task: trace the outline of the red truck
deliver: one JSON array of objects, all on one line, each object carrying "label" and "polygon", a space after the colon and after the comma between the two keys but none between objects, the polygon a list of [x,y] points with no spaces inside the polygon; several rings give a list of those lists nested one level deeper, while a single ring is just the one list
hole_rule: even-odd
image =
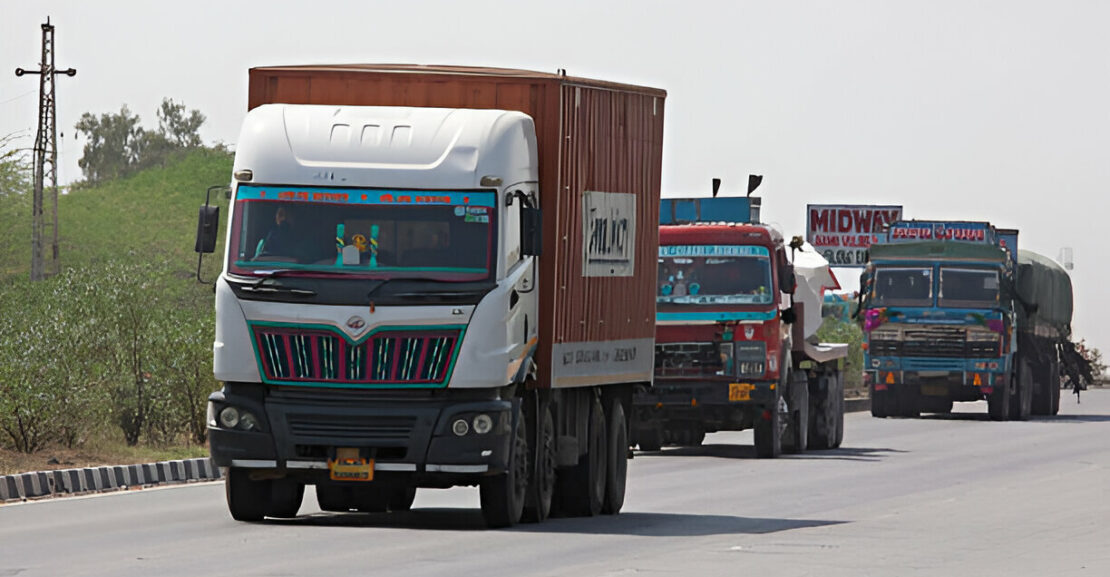
[{"label": "red truck", "polygon": [[654,386],[636,394],[633,441],[642,450],[657,450],[664,445],[700,445],[707,432],[754,429],[756,455],[775,458],[785,448],[798,453],[808,448],[835,448],[843,438],[843,362],[847,355],[847,345],[818,344],[813,337],[820,324],[823,289],[838,287],[825,259],[797,239],[787,244],[778,229],[759,222],[759,198],[663,199],[660,230]]}]

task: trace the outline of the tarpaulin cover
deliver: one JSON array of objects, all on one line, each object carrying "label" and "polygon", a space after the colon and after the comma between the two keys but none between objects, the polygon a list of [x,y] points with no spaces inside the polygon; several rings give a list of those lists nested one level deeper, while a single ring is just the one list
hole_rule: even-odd
[{"label": "tarpaulin cover", "polygon": [[1071,281],[1066,270],[1050,258],[1027,250],[1018,249],[1018,268],[1016,282],[1016,290],[1019,297],[1024,303],[1035,305],[1035,310],[1027,313],[1023,307],[1018,307],[1019,315],[1019,326],[1026,325],[1047,324],[1067,335],[1070,331],[1070,323],[1073,311],[1073,298]]},{"label": "tarpaulin cover", "polygon": [[822,307],[825,289],[839,289],[840,285],[830,269],[828,261],[808,243],[804,243],[801,249],[795,252],[793,256],[793,263],[797,284],[793,299],[804,303],[804,316],[802,320],[806,339],[814,335],[823,322],[822,313]]}]

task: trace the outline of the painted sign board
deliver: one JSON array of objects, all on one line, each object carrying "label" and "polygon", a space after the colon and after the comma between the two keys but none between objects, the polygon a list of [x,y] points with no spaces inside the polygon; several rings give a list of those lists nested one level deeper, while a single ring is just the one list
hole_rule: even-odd
[{"label": "painted sign board", "polygon": [[873,242],[881,240],[885,234],[886,227],[902,218],[902,206],[896,205],[807,205],[807,216],[806,239],[831,265],[837,267],[864,267],[867,261],[867,250]]}]

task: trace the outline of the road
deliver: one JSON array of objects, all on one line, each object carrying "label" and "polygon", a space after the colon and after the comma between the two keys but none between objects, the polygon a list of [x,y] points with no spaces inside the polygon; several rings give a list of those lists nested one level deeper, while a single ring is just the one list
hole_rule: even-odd
[{"label": "road", "polygon": [[1110,390],[1085,391],[1080,405],[1066,395],[1059,417],[1001,423],[987,421],[983,403],[956,405],[958,413],[942,418],[874,419],[864,412],[848,415],[844,448],[769,461],[754,459],[750,433],[711,434],[703,447],[638,454],[631,464],[626,510],[616,517],[561,519],[500,531],[482,530],[476,489],[421,490],[410,514],[322,514],[310,489],[298,519],[262,524],[233,523],[224,508],[222,483],[214,483],[0,506],[0,576],[129,575],[326,575],[575,576],[674,575],[875,576],[1109,575],[1110,561]]}]

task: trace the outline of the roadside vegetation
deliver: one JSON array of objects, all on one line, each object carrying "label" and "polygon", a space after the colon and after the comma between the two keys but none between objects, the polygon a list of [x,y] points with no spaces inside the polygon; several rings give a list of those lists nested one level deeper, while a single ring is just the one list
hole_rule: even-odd
[{"label": "roadside vegetation", "polygon": [[[158,112],[158,129],[147,131],[124,106],[118,114],[84,115],[76,127],[87,139],[81,165],[85,177],[59,198],[60,271],[44,281],[30,283],[31,157],[13,147],[10,139],[0,139],[0,215],[7,225],[0,229],[0,475],[21,470],[192,457],[206,454],[205,398],[217,387],[211,369],[211,345],[214,323],[211,287],[194,281],[197,260],[193,249],[197,209],[208,186],[228,182],[232,156],[223,146],[203,147],[197,133],[205,117],[167,99]],[[205,274],[210,279],[218,267],[217,259],[208,259]],[[222,193],[213,201],[227,207]]]}]

